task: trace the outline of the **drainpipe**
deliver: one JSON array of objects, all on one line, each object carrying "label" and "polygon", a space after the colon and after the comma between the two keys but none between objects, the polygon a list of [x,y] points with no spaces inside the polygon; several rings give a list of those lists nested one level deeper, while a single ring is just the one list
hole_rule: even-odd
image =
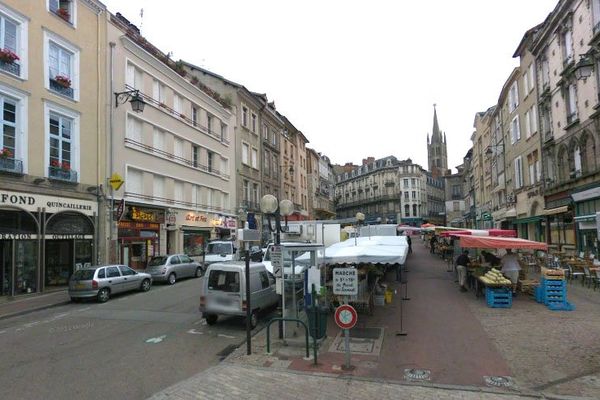
[{"label": "drainpipe", "polygon": [[[106,176],[110,177],[114,168],[114,105],[113,93],[115,92],[114,87],[114,51],[116,44],[115,42],[110,42],[109,73],[110,88],[109,97],[109,132],[108,149],[109,161],[108,170]],[[111,184],[110,189],[110,208],[108,213],[109,229],[108,248],[110,252],[113,241],[113,237],[115,238],[114,247],[114,259],[111,261],[118,262],[118,248],[116,236],[114,231],[115,227],[115,223],[113,215],[114,211],[114,190]],[[111,262],[110,257],[109,256],[107,262]]]}]

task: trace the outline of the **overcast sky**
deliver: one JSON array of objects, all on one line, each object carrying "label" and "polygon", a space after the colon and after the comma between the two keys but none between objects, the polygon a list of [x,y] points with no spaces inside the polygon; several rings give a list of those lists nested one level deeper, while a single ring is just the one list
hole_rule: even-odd
[{"label": "overcast sky", "polygon": [[439,127],[447,133],[449,168],[459,165],[470,146],[475,113],[496,104],[501,87],[512,70],[519,62],[511,57],[525,32],[545,19],[559,0],[457,0],[401,1],[305,0],[299,1],[217,0],[209,1],[175,0],[102,0],[112,13],[119,12],[141,28],[143,35],[164,52],[172,51],[174,59],[182,58],[244,85],[250,90],[267,94],[277,107],[310,141],[309,146],[329,156],[333,163],[360,162],[366,156],[382,157],[394,155],[401,159],[409,158],[427,168],[426,136],[432,129],[433,104],[437,103]]}]

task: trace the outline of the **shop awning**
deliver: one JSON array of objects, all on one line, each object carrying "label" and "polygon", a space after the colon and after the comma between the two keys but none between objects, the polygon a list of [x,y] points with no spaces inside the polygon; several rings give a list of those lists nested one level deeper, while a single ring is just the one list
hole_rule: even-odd
[{"label": "shop awning", "polygon": [[514,230],[496,229],[476,230],[478,229],[464,229],[460,230],[452,230],[439,233],[441,237],[455,236],[466,235],[470,236],[489,237],[516,237],[518,233]]},{"label": "shop awning", "polygon": [[545,209],[543,212],[543,215],[552,215],[557,214],[564,213],[568,211],[568,206],[562,206],[560,207],[553,208],[549,209]]},{"label": "shop awning", "polygon": [[459,235],[460,241],[460,247],[465,248],[485,248],[496,249],[500,248],[509,249],[524,249],[543,250],[547,250],[548,245],[545,243],[516,238],[496,237],[483,237],[463,235]]},{"label": "shop awning", "polygon": [[514,220],[514,221],[511,222],[514,224],[524,224],[537,222],[542,220],[545,218],[542,216],[531,216],[533,217],[528,217]]}]

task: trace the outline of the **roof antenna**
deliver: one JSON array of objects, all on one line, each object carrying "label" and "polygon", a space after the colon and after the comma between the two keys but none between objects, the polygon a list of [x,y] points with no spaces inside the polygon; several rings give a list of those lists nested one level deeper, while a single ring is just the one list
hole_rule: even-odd
[{"label": "roof antenna", "polygon": [[140,20],[141,18],[139,29],[141,34],[141,32],[143,26],[143,22],[144,10],[142,7],[140,10]]}]

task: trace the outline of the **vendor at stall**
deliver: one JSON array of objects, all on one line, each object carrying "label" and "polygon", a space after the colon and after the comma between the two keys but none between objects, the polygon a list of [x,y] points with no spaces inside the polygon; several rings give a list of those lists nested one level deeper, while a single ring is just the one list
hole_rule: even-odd
[{"label": "vendor at stall", "polygon": [[456,268],[458,275],[458,279],[460,287],[460,292],[466,292],[467,290],[466,286],[467,268],[470,263],[469,254],[469,250],[464,250],[462,254],[457,258],[456,263]]},{"label": "vendor at stall", "polygon": [[513,253],[511,249],[507,249],[506,254],[502,257],[501,261],[502,267],[501,271],[507,278],[511,280],[512,284],[513,296],[516,292],[517,284],[519,276],[519,272],[521,269],[517,255]]},{"label": "vendor at stall", "polygon": [[499,266],[501,263],[501,259],[499,258],[495,255],[491,253],[484,250],[484,251],[480,252],[485,262],[490,264],[492,267]]}]

